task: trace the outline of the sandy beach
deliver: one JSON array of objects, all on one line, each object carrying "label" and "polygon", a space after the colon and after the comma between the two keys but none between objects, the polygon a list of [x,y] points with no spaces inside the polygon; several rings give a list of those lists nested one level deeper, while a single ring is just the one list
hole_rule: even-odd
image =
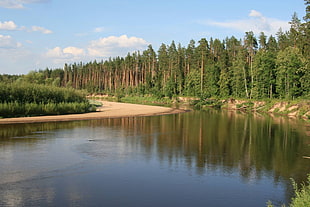
[{"label": "sandy beach", "polygon": [[0,124],[7,124],[24,123],[47,122],[62,121],[85,120],[97,119],[110,118],[133,117],[142,116],[150,116],[170,114],[180,113],[185,112],[185,110],[166,107],[154,106],[135,104],[123,103],[103,101],[102,100],[103,106],[98,108],[96,112],[87,113],[81,114],[57,115],[53,116],[42,116],[30,117],[8,118],[0,119]]}]

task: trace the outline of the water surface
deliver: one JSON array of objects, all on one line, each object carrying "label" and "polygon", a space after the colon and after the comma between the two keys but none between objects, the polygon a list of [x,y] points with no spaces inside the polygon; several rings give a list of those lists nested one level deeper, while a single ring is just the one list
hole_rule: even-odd
[{"label": "water surface", "polygon": [[161,116],[83,121],[27,124],[7,125],[0,125],[0,206],[219,206],[266,206],[266,202],[270,200],[277,205],[289,202],[292,192],[290,177],[299,182],[305,181],[310,169],[310,160],[301,156],[310,156],[310,145],[309,128],[302,122],[282,117],[272,118],[268,116],[211,110],[204,112],[193,112],[181,114]]}]

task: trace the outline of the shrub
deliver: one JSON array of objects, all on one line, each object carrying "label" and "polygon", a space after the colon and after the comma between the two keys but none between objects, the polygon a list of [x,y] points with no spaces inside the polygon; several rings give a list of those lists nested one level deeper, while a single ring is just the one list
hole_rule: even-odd
[{"label": "shrub", "polygon": [[86,94],[80,91],[70,88],[60,88],[51,86],[47,86],[35,84],[8,84],[0,83],[0,117],[18,117],[22,116],[45,115],[52,115],[74,113],[81,113],[88,112],[91,106],[85,97]]},{"label": "shrub", "polygon": [[290,206],[293,207],[309,207],[310,205],[310,175],[309,173],[308,178],[306,183],[302,183],[300,188],[299,188],[294,180],[292,180],[294,189],[295,191],[295,197],[293,198]]},{"label": "shrub", "polygon": [[[288,206],[293,207],[309,207],[310,205],[310,175],[309,173],[306,183],[302,183],[300,188],[298,188],[298,186],[296,182],[292,179],[292,184],[294,189],[295,195],[292,199],[291,204]],[[274,207],[271,201],[268,201],[267,203],[267,207]],[[285,207],[285,205],[281,205],[283,206]]]}]

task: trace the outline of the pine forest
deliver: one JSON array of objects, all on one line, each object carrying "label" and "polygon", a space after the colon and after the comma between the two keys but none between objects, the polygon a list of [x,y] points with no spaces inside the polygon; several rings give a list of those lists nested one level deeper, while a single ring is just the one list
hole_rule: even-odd
[{"label": "pine forest", "polygon": [[306,1],[306,15],[301,21],[295,12],[291,19],[289,31],[283,32],[280,28],[276,36],[267,36],[263,33],[255,34],[251,31],[245,33],[243,39],[238,39],[233,36],[222,40],[215,38],[202,38],[198,41],[191,40],[186,47],[173,41],[169,44],[162,44],[156,53],[150,44],[146,50],[130,53],[125,57],[112,57],[104,61],[95,61],[84,63],[65,64],[62,69],[48,69],[30,72],[26,75],[0,75],[0,81],[5,82],[22,81],[26,82],[86,90],[91,93],[117,94],[115,93],[142,95],[153,95],[157,97],[190,96],[209,98],[207,97],[225,98],[230,97],[252,99],[267,99],[276,98],[283,99],[310,98],[310,8],[309,1]]}]

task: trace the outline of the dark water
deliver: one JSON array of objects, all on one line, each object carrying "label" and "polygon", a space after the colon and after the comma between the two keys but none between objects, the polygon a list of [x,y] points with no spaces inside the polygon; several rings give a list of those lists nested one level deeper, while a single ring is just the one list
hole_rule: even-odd
[{"label": "dark water", "polygon": [[211,110],[206,112],[193,112],[182,114],[164,116],[83,121],[9,125],[0,125],[0,206],[164,206],[214,206],[245,207],[265,206],[268,200],[279,206],[290,201],[292,190],[290,178],[294,178],[298,182],[306,181],[306,174],[310,172],[310,159],[304,159],[303,156],[310,156],[310,130],[305,123],[281,117],[272,119],[268,116],[241,114],[233,112]]}]

